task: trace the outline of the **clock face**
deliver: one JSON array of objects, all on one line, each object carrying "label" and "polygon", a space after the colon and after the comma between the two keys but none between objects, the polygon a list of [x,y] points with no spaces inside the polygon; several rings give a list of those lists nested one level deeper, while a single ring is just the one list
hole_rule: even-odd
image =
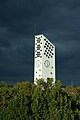
[{"label": "clock face", "polygon": [[50,65],[50,63],[47,59],[44,63],[45,67],[49,67]]},{"label": "clock face", "polygon": [[36,66],[39,67],[40,67],[41,63],[41,61],[39,60],[36,61]]}]

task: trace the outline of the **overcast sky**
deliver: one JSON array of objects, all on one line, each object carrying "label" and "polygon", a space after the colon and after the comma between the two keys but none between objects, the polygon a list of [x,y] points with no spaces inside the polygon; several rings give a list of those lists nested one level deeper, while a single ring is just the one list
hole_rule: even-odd
[{"label": "overcast sky", "polygon": [[63,85],[69,85],[71,84],[76,85],[80,85],[80,0],[0,0],[0,81],[7,81],[10,83],[14,83],[18,81],[24,81],[28,80],[29,81],[33,81],[33,55],[34,43],[35,25],[36,23],[36,34],[44,34],[56,47],[56,69],[57,79],[62,81]]}]

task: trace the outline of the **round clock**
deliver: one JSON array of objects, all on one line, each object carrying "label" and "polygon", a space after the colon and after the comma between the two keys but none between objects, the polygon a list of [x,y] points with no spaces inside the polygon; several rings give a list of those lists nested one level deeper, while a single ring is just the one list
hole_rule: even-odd
[{"label": "round clock", "polygon": [[36,66],[39,67],[40,67],[41,63],[41,61],[39,60],[36,61]]},{"label": "round clock", "polygon": [[50,63],[47,59],[44,63],[45,67],[49,67],[50,65]]}]

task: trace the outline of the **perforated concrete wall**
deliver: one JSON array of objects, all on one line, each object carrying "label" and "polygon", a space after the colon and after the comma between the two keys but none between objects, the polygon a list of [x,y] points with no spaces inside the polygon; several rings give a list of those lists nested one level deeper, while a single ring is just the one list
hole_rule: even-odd
[{"label": "perforated concrete wall", "polygon": [[43,35],[36,35],[35,38],[35,49],[34,64],[34,83],[36,84],[37,79],[39,79],[43,78],[45,81],[49,76],[49,78],[53,78],[53,80],[54,78],[53,83],[55,83],[55,46]]}]

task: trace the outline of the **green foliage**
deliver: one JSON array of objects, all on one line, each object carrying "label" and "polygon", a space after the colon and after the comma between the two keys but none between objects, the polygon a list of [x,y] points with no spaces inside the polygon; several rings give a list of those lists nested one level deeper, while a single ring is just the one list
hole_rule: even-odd
[{"label": "green foliage", "polygon": [[53,79],[51,78],[47,78],[47,80],[45,81],[42,79],[37,81],[37,85],[35,85],[31,83],[27,82],[17,83],[15,85],[11,86],[8,84],[4,83],[4,82],[0,84],[0,120],[80,120],[80,88],[79,86],[75,88],[71,86],[67,86],[66,88],[61,88],[61,81],[57,81],[55,85],[53,85]]}]

